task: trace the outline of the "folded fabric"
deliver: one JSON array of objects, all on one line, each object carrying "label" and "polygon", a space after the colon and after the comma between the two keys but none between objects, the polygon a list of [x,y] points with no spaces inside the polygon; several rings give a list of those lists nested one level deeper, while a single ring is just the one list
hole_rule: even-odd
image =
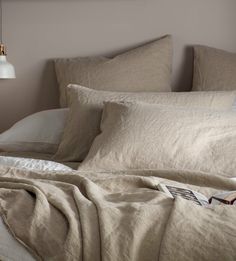
[{"label": "folded fabric", "polygon": [[101,123],[101,134],[96,137],[93,143],[88,155],[79,168],[81,170],[115,170],[138,169],[179,169],[195,171],[201,171],[231,177],[235,177],[236,163],[236,115],[233,111],[225,112],[218,112],[203,110],[197,110],[182,108],[178,108],[142,103],[115,103],[107,102],[105,106]]},{"label": "folded fabric", "polygon": [[182,106],[186,107],[186,111],[190,108],[203,108],[219,110],[231,110],[236,94],[236,92],[171,92],[161,93],[157,92],[153,93],[138,93],[118,92],[98,91],[76,85],[69,85],[68,91],[70,99],[70,109],[67,122],[65,128],[62,139],[55,157],[56,160],[65,161],[82,161],[87,154],[95,137],[100,133],[100,123],[103,107],[103,102],[110,101],[141,101],[149,103],[165,105]]},{"label": "folded fabric", "polygon": [[[39,260],[78,261],[122,261],[151,261],[155,260],[166,261],[194,261],[199,260],[216,261],[220,260],[234,261],[236,257],[235,222],[236,208],[232,206],[224,206],[208,208],[199,206],[181,198],[174,200],[155,188],[161,182],[178,185],[183,184],[190,188],[194,186],[199,191],[208,195],[221,190],[236,190],[236,183],[229,179],[195,173],[164,171],[147,171],[99,173],[74,173],[70,172],[62,174],[55,172],[40,173],[29,171],[4,168],[0,167],[0,215],[16,239]],[[12,253],[18,258],[15,248],[11,248]]]}]

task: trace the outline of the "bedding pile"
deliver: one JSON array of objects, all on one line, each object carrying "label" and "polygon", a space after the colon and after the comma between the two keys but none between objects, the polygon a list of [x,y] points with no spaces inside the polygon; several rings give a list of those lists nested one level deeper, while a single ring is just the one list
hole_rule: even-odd
[{"label": "bedding pile", "polygon": [[68,95],[70,102],[70,108],[63,135],[57,151],[54,157],[55,160],[64,161],[83,161],[88,153],[93,142],[96,137],[100,132],[100,128],[104,105],[105,102],[127,102],[140,103],[140,102],[165,106],[172,106],[174,111],[179,107],[183,107],[187,110],[191,109],[200,110],[205,109],[219,111],[231,110],[236,96],[236,92],[232,91],[222,92],[224,91],[208,92],[137,92],[114,92],[93,90],[76,84],[72,84],[68,86]]},{"label": "bedding pile", "polygon": [[55,59],[55,67],[59,86],[61,107],[69,106],[70,108],[44,111],[25,118],[0,136],[0,260],[59,260],[148,261],[175,261],[204,260],[211,261],[236,261],[236,207],[222,204],[202,206],[180,197],[173,198],[157,189],[159,183],[167,184],[188,188],[201,193],[208,197],[223,192],[236,191],[236,114],[232,106],[236,102],[235,73],[235,55],[208,47],[194,46],[194,65],[193,92],[171,92],[171,75],[172,43],[170,35],[111,58],[104,57],[64,59]]},{"label": "bedding pile", "polygon": [[6,167],[0,167],[0,194],[1,202],[0,212],[3,219],[13,233],[15,238],[25,246],[37,260],[123,260],[147,261],[159,260],[174,261],[201,260],[216,261],[236,259],[236,243],[235,239],[236,223],[236,208],[228,206],[202,207],[181,198],[174,200],[170,198],[164,193],[157,191],[156,187],[159,182],[174,184],[184,183],[189,187],[209,195],[221,190],[236,190],[236,183],[230,179],[199,173],[164,171],[140,171],[100,173],[84,172],[62,174],[50,173],[40,173]]}]

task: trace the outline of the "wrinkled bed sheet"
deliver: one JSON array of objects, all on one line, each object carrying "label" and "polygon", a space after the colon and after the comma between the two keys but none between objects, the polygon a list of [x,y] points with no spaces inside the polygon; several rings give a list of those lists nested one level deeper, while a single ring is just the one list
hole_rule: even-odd
[{"label": "wrinkled bed sheet", "polygon": [[207,196],[226,190],[236,190],[236,182],[232,179],[201,173],[192,173],[184,171],[140,171],[99,173],[83,172],[46,172],[42,173],[0,166],[0,211],[4,221],[16,239],[22,243],[35,259],[42,260],[83,260],[124,261],[128,260],[141,261],[157,260],[164,261],[206,260],[211,261],[236,261],[236,208],[232,206],[201,207],[181,198],[174,200],[170,198],[165,194],[156,190],[157,183],[162,182],[168,184],[183,185],[201,192]]},{"label": "wrinkled bed sheet", "polygon": [[32,170],[45,171],[53,171],[57,172],[58,171],[69,171],[73,170],[69,167],[65,165],[51,161],[46,160],[34,159],[30,159],[18,157],[0,156],[0,165],[4,166],[13,167],[24,169]]},{"label": "wrinkled bed sheet", "polygon": [[[47,154],[32,152],[0,152],[0,156],[14,157],[18,158],[35,159],[45,160],[49,161],[53,161],[52,159],[53,155],[51,154]],[[70,167],[68,168],[77,169],[80,163],[78,162],[57,162]]]}]

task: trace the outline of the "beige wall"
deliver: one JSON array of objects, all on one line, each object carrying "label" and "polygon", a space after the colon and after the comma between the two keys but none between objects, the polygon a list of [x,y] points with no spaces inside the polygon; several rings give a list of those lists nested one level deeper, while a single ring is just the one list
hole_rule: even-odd
[{"label": "beige wall", "polygon": [[230,0],[105,0],[3,0],[4,16],[4,36],[8,49],[9,54],[8,59],[16,66],[17,80],[0,81],[0,131],[4,130],[23,117],[37,111],[58,106],[58,95],[53,68],[48,59],[56,57],[85,56],[103,54],[110,54],[147,41],[168,33],[173,35],[175,47],[173,78],[174,89],[189,89],[191,84],[191,48],[187,48],[195,43],[213,46],[231,51],[236,51],[236,0]]}]

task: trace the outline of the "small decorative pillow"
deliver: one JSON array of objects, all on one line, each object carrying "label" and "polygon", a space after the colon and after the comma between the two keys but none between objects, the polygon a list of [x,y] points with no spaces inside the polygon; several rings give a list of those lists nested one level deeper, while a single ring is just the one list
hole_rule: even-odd
[{"label": "small decorative pillow", "polygon": [[179,106],[184,106],[188,108],[204,108],[220,110],[231,110],[233,102],[236,96],[236,92],[191,92],[181,93],[169,92],[163,93],[159,92],[151,93],[144,93],[140,92],[138,93],[118,92],[98,91],[76,85],[70,85],[68,89],[69,96],[71,97],[71,105],[67,121],[61,143],[54,158],[61,161],[82,161],[87,154],[94,139],[100,133],[100,122],[102,114],[103,104],[106,101],[140,101],[157,104]]},{"label": "small decorative pillow", "polygon": [[236,90],[236,54],[217,49],[204,46],[194,46],[194,64],[193,87],[193,91],[212,91],[217,90],[219,91]]},{"label": "small decorative pillow", "polygon": [[0,135],[0,151],[7,152],[35,152],[53,154],[55,153],[57,149],[60,142],[68,112],[69,109],[54,109],[36,113],[25,118],[14,124],[11,128]]},{"label": "small decorative pillow", "polygon": [[55,59],[55,68],[60,91],[60,101],[61,107],[66,107],[68,103],[66,88],[68,84],[74,83],[95,89],[113,91],[130,91],[134,92],[139,91],[162,91],[164,92],[171,91],[171,79],[172,57],[172,43],[171,36],[167,36],[160,39],[126,52],[122,54],[118,55],[111,59],[103,57],[87,58],[61,59]]},{"label": "small decorative pillow", "polygon": [[160,105],[140,103],[133,104],[129,103],[106,103],[104,109],[101,124],[101,134],[96,137],[93,143],[88,155],[78,170],[91,170],[102,171],[136,169],[171,169],[180,170],[199,171],[231,177],[235,177],[236,161],[236,116],[234,112],[220,112],[201,110],[195,110],[183,108],[160,106]]}]

